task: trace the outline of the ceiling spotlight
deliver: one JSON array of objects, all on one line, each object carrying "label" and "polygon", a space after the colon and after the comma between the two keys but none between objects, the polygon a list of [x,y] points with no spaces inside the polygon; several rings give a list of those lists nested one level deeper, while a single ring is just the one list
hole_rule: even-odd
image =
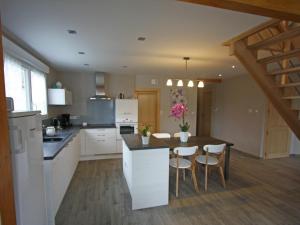
[{"label": "ceiling spotlight", "polygon": [[173,84],[171,79],[168,79],[166,83],[167,86],[172,86]]},{"label": "ceiling spotlight", "polygon": [[89,66],[89,64],[87,63],[85,63],[84,66]]},{"label": "ceiling spotlight", "polygon": [[222,77],[222,74],[218,74],[219,77]]},{"label": "ceiling spotlight", "polygon": [[66,31],[70,34],[77,34],[77,31],[75,30],[70,30],[72,29]]},{"label": "ceiling spotlight", "polygon": [[203,81],[199,81],[198,86],[198,88],[204,88],[204,82]]},{"label": "ceiling spotlight", "polygon": [[140,41],[145,41],[146,39],[146,37],[138,37],[137,40]]},{"label": "ceiling spotlight", "polygon": [[235,69],[237,67],[234,65],[232,65],[232,69]]},{"label": "ceiling spotlight", "polygon": [[187,86],[190,87],[194,87],[194,82],[191,80],[189,81]]},{"label": "ceiling spotlight", "polygon": [[177,85],[178,87],[182,87],[183,85],[183,81],[182,80],[178,80]]},{"label": "ceiling spotlight", "polygon": [[78,53],[78,54],[83,55],[86,53],[81,51],[79,52]]}]

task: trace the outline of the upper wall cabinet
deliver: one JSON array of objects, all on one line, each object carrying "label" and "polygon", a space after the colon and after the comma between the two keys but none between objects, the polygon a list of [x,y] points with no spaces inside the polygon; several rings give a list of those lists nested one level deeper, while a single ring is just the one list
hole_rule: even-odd
[{"label": "upper wall cabinet", "polygon": [[72,93],[69,91],[65,89],[48,89],[48,105],[72,105]]}]

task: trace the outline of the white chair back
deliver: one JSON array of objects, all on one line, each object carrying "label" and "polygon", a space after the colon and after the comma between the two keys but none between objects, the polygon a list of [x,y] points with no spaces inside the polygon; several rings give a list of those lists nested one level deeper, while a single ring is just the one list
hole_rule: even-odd
[{"label": "white chair back", "polygon": [[[174,133],[174,137],[180,137],[180,133],[178,132],[179,133]],[[188,136],[191,137],[191,133],[189,132],[188,131]]]},{"label": "white chair back", "polygon": [[157,138],[169,138],[172,136],[168,133],[153,133],[152,135]]},{"label": "white chair back", "polygon": [[198,148],[198,146],[195,146],[191,147],[178,147],[174,148],[174,153],[180,156],[189,156],[195,154],[195,153]]},{"label": "white chair back", "polygon": [[218,154],[220,154],[225,150],[226,144],[220,144],[218,145],[205,145],[203,148],[203,150],[209,153]]}]

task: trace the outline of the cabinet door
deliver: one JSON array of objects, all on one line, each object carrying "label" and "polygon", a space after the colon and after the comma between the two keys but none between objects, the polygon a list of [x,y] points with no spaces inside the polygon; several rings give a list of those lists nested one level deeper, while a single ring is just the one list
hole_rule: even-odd
[{"label": "cabinet door", "polygon": [[116,153],[116,138],[112,137],[95,138],[91,138],[87,137],[86,140],[86,150],[87,154],[93,155],[100,154],[107,154]]},{"label": "cabinet door", "polygon": [[117,140],[116,144],[117,146],[117,153],[122,153],[123,149],[122,151],[123,147],[122,140],[123,142],[122,138],[121,140]]}]

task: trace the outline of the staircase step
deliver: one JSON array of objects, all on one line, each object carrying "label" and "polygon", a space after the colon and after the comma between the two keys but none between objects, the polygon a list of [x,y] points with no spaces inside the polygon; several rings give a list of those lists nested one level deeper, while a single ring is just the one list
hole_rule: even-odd
[{"label": "staircase step", "polygon": [[289,87],[293,87],[300,86],[300,82],[293,82],[295,83],[290,83],[278,85],[277,87],[282,88]]},{"label": "staircase step", "polygon": [[300,67],[293,67],[291,68],[284,69],[282,70],[278,70],[268,73],[268,75],[278,75],[292,73],[298,72],[300,71]]},{"label": "staircase step", "polygon": [[259,59],[259,60],[256,61],[263,64],[266,64],[274,62],[281,60],[290,58],[294,57],[298,55],[300,55],[300,49],[296,49],[289,51],[272,56]]},{"label": "staircase step", "polygon": [[259,48],[267,46],[293,38],[300,35],[300,26],[299,26],[286,31],[277,35],[259,42],[248,46],[249,49],[259,49]]},{"label": "staircase step", "polygon": [[282,99],[292,100],[296,99],[300,99],[300,96],[285,96],[287,97],[282,97]]}]

